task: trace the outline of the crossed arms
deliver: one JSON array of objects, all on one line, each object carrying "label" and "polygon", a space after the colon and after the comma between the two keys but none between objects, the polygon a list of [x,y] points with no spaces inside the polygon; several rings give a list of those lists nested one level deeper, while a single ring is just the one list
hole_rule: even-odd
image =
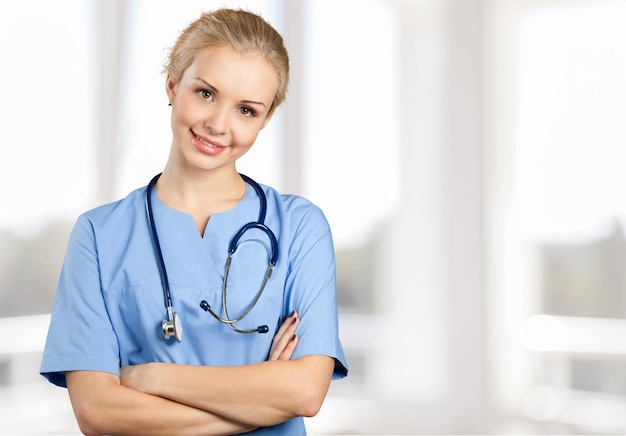
[{"label": "crossed arms", "polygon": [[246,432],[262,426],[275,425],[297,416],[312,416],[317,413],[327,393],[334,367],[334,360],[328,356],[314,355],[290,360],[298,341],[295,331],[300,320],[296,312],[283,323],[274,338],[268,361],[249,365],[225,367],[183,365],[164,363],[152,363],[123,367],[120,378],[113,374],[94,371],[67,372],[66,379],[71,401],[81,431],[86,434],[137,435],[182,434],[197,434],[222,435]]}]

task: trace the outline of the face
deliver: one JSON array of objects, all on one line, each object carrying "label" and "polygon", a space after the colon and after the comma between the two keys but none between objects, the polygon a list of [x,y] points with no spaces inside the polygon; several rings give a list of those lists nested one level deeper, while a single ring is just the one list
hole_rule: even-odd
[{"label": "face", "polygon": [[204,170],[227,169],[235,170],[235,161],[250,149],[256,139],[259,132],[272,117],[268,114],[278,86],[278,76],[272,65],[260,54],[241,55],[226,47],[211,47],[199,51],[194,61],[187,69],[178,84],[168,78],[166,86],[172,109],[173,152],[178,156],[177,160],[183,167]]}]

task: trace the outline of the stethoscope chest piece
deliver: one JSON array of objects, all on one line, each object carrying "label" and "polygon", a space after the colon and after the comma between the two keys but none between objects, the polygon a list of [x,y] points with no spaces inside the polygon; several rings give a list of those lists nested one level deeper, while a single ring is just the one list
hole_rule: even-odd
[{"label": "stethoscope chest piece", "polygon": [[162,322],[162,326],[164,337],[166,340],[173,336],[179,342],[181,342],[183,337],[183,331],[182,324],[180,318],[176,312],[173,312],[169,320],[164,319]]}]

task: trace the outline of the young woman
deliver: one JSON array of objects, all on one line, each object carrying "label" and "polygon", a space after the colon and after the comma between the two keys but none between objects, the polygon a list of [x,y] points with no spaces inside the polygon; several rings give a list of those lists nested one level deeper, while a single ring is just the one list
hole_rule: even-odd
[{"label": "young woman", "polygon": [[124,199],[87,212],[78,218],[70,239],[60,279],[40,373],[54,383],[67,388],[81,431],[87,434],[232,434],[241,433],[295,435],[306,434],[302,417],[317,414],[332,379],[347,375],[347,367],[337,330],[334,254],[330,230],[321,210],[300,196],[283,195],[236,172],[236,160],[248,151],[285,97],[289,70],[287,53],[279,34],[259,16],[240,10],[221,9],[203,15],[184,30],[172,49],[165,70],[173,136],[169,158],[162,173]]}]

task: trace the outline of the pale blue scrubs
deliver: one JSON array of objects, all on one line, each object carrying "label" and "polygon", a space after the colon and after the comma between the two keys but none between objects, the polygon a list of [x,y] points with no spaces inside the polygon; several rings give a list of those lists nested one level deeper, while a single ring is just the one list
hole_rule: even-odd
[{"label": "pale blue scrubs", "polygon": [[[335,358],[334,380],[347,375],[347,365],[338,335],[333,242],[328,224],[320,209],[301,197],[278,194],[274,189],[261,185],[267,197],[266,225],[276,234],[279,248],[277,265],[258,303],[236,327],[243,329],[266,325],[270,328],[267,334],[238,334],[199,307],[200,300],[205,300],[223,317],[222,289],[229,242],[242,225],[258,219],[259,200],[253,188],[247,184],[244,198],[231,211],[212,215],[202,238],[192,217],[164,205],[153,190],[152,207],[169,280],[174,312],[178,312],[183,326],[183,341],[164,340],[161,323],[167,316],[158,265],[153,251],[145,203],[146,187],[136,190],[123,200],[94,209],[79,217],[71,235],[59,283],[41,369],[41,374],[54,384],[65,387],[65,370],[93,370],[119,374],[120,366],[158,361],[211,366],[241,365],[267,360],[272,339],[282,320],[296,309],[301,319],[297,332],[300,339],[292,359],[317,353]],[[249,305],[259,288],[268,264],[269,241],[263,232],[255,229],[246,233],[235,255],[230,273],[227,302],[230,317],[235,318]],[[254,434],[305,434],[303,418],[296,418],[280,425],[257,430]]]}]

